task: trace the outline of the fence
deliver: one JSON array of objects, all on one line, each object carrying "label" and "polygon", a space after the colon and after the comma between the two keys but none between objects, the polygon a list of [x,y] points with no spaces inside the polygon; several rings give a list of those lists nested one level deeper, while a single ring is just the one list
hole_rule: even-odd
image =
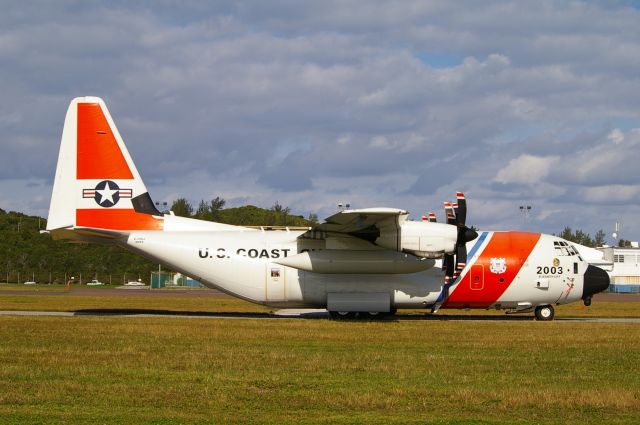
[{"label": "fence", "polygon": [[161,272],[153,271],[155,272],[151,272],[151,277],[150,279],[152,288],[173,287],[180,287],[199,288],[203,287],[201,283],[187,276],[183,275],[179,273]]},{"label": "fence", "polygon": [[85,284],[95,279],[105,284],[117,285],[121,285],[133,280],[136,281],[145,274],[129,273],[98,273],[71,271],[62,272],[54,271],[9,270],[0,271],[0,284],[15,283],[35,282],[39,284]]}]

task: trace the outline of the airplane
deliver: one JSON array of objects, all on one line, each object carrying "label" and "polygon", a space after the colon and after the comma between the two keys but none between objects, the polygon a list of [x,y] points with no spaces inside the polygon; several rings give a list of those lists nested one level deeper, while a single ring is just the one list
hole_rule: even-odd
[{"label": "airplane", "polygon": [[251,228],[181,217],[157,210],[103,100],[97,97],[78,97],[71,101],[65,118],[46,231],[54,238],[79,242],[117,245],[200,281],[206,286],[248,301],[277,308],[326,308],[333,318],[378,317],[394,314],[400,309],[424,309],[426,313],[436,313],[441,309],[494,309],[514,313],[534,312],[536,320],[546,321],[554,318],[554,306],[581,300],[589,306],[593,295],[608,288],[609,278],[606,272],[585,262],[571,243],[556,236],[529,232],[478,231],[466,225],[467,203],[464,194],[457,193],[457,203],[445,203],[446,222],[437,222],[434,213],[415,221],[409,220],[407,211],[395,208],[344,209],[330,216],[322,223],[304,230]]}]

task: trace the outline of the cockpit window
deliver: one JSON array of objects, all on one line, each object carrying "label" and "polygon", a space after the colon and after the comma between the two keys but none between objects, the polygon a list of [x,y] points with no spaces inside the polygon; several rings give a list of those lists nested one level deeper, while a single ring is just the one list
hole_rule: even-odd
[{"label": "cockpit window", "polygon": [[575,256],[579,255],[577,250],[576,250],[574,246],[571,245],[564,241],[554,241],[554,248],[556,252],[556,255],[561,256]]}]

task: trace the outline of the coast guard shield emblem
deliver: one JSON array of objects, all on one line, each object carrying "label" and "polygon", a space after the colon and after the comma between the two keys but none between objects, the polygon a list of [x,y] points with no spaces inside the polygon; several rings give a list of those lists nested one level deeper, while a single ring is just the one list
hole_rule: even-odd
[{"label": "coast guard shield emblem", "polygon": [[506,259],[504,258],[491,258],[490,261],[490,271],[495,274],[501,274],[505,272],[506,272],[507,268],[506,263]]}]

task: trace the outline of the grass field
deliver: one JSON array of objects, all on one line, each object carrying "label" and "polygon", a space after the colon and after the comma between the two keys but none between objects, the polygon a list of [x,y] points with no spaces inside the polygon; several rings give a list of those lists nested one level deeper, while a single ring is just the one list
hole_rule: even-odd
[{"label": "grass field", "polygon": [[[0,316],[0,423],[131,424],[252,423],[414,423],[457,424],[528,423],[640,424],[640,324],[622,324],[516,321],[443,321],[339,322],[328,320],[300,320],[214,319],[154,317],[30,317]],[[236,311],[240,308],[269,310],[231,299],[215,298],[76,297],[59,295],[1,295],[0,309],[12,309],[20,304],[18,298],[29,301],[21,309],[107,308],[117,301],[138,309],[142,303],[153,304],[152,308],[178,310],[191,306],[197,311]],[[609,303],[631,315],[638,310],[638,303]],[[575,310],[590,315],[598,303],[586,310]]]}]

